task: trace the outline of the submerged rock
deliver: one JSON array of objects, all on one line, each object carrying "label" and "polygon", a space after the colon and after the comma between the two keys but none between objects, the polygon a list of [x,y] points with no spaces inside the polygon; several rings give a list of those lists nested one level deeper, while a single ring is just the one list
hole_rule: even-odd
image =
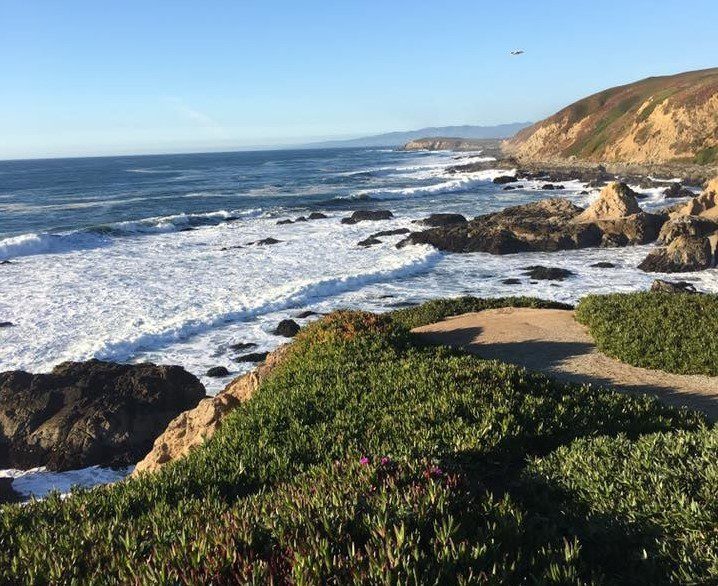
[{"label": "submerged rock", "polygon": [[178,366],[159,366],[149,363],[128,365],[91,360],[87,362],[68,362],[58,365],[48,374],[32,374],[22,371],[0,372],[0,468],[26,468],[45,466],[51,470],[67,470],[97,465],[127,466],[136,462],[147,454],[154,440],[172,419],[185,410],[193,408],[205,395],[204,388],[197,378]]},{"label": "submerged rock", "polygon": [[289,219],[284,219],[276,222],[277,225],[284,225],[293,224],[294,222],[293,220]]},{"label": "submerged rock", "polygon": [[521,279],[515,278],[509,278],[502,280],[501,283],[507,285],[518,285],[522,283]]},{"label": "submerged rock", "polygon": [[297,315],[293,316],[299,319],[302,319],[317,315],[322,315],[317,312],[310,310],[305,310],[295,314]]},{"label": "submerged rock", "polygon": [[364,221],[376,221],[385,220],[393,218],[393,213],[388,210],[359,210],[352,213],[351,217],[346,217],[341,220],[341,223],[346,224],[355,224]]},{"label": "submerged rock", "polygon": [[502,176],[495,177],[492,181],[495,184],[505,184],[515,182],[517,181],[517,177],[515,176],[502,175]]},{"label": "submerged rock", "polygon": [[376,238],[370,236],[370,237],[367,238],[357,243],[358,246],[364,247],[368,247],[382,243],[382,241]]},{"label": "submerged rock", "polygon": [[617,265],[613,263],[601,261],[590,265],[590,267],[595,268],[615,268]]},{"label": "submerged rock", "polygon": [[312,212],[307,216],[309,220],[328,219],[326,218],[330,217],[323,213],[319,212]]},{"label": "submerged rock", "polygon": [[229,346],[229,349],[233,351],[240,351],[256,347],[257,345],[256,343],[250,342],[239,342]]},{"label": "submerged rock", "polygon": [[530,278],[536,280],[557,280],[562,281],[575,274],[571,271],[566,269],[555,267],[547,267],[539,265],[525,267],[525,274]]},{"label": "submerged rock", "polygon": [[275,335],[286,337],[294,337],[301,329],[299,325],[294,321],[290,319],[285,319],[279,322],[277,328],[273,332],[274,336]]},{"label": "submerged rock", "polygon": [[272,245],[283,242],[282,241],[271,237],[267,238],[258,240],[247,243],[247,246],[254,245],[259,246]]},{"label": "submerged rock", "polygon": [[401,235],[410,233],[410,230],[406,228],[401,228],[399,229],[380,231],[369,236],[372,238],[376,238],[388,236]]},{"label": "submerged rock", "polygon": [[9,321],[4,321],[0,322],[0,328],[6,328],[13,327],[14,325],[14,323]]},{"label": "submerged rock", "polygon": [[232,360],[237,363],[248,362],[261,362],[265,360],[269,353],[270,352],[264,352],[255,352],[242,355],[236,357]]}]

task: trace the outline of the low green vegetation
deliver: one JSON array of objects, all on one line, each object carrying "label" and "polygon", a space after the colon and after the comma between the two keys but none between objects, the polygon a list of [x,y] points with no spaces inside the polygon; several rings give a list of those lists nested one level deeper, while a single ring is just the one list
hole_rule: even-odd
[{"label": "low green vegetation", "polygon": [[703,374],[718,377],[718,295],[665,294],[645,293],[593,295],[583,298],[577,307],[576,318],[587,326],[599,349],[606,354],[632,365],[682,374]]},{"label": "low green vegetation", "polygon": [[718,147],[714,146],[704,148],[696,153],[694,160],[695,164],[703,165],[710,164],[718,161]]},{"label": "low green vegetation", "polygon": [[715,581],[718,577],[716,557],[716,433],[698,414],[666,407],[655,400],[577,386],[566,386],[514,366],[483,360],[439,347],[415,347],[409,328],[452,312],[473,311],[503,303],[542,307],[545,301],[464,299],[433,303],[383,316],[358,312],[336,312],[301,331],[288,354],[252,398],[234,412],[210,441],[161,471],[103,489],[79,491],[65,501],[56,496],[24,506],[7,505],[0,512],[0,581],[7,583],[386,583],[483,583],[624,584]]}]

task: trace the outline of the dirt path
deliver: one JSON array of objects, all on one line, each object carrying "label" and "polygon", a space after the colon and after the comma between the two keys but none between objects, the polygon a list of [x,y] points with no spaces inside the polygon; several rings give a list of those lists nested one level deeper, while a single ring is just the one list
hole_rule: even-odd
[{"label": "dirt path", "polygon": [[673,374],[630,366],[599,353],[585,327],[575,321],[572,311],[542,309],[506,308],[472,313],[450,318],[444,321],[415,329],[427,341],[463,348],[484,358],[495,359],[520,365],[530,369],[544,372],[559,379],[602,386],[611,386],[626,392],[653,394],[667,403],[686,406],[703,411],[713,420],[718,419],[718,377]]}]

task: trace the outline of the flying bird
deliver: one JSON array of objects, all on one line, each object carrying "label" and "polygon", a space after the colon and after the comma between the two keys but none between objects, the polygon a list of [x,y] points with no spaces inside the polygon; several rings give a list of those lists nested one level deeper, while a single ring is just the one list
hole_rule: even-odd
[{"label": "flying bird", "polygon": [[510,55],[514,56],[518,56],[519,55],[524,54],[524,50],[512,50],[514,51],[510,51]]}]

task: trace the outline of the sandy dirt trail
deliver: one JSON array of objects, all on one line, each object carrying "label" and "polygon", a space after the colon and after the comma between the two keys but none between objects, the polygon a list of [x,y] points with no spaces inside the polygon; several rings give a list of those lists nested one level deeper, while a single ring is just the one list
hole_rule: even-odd
[{"label": "sandy dirt trail", "polygon": [[694,375],[680,375],[630,366],[600,353],[584,326],[575,321],[573,311],[562,310],[517,308],[502,308],[457,316],[412,330],[428,342],[462,348],[483,358],[499,360],[523,366],[529,369],[543,372],[561,380],[613,387],[623,392],[652,394],[669,404],[680,405],[703,411],[713,420],[718,419],[718,377]]}]

